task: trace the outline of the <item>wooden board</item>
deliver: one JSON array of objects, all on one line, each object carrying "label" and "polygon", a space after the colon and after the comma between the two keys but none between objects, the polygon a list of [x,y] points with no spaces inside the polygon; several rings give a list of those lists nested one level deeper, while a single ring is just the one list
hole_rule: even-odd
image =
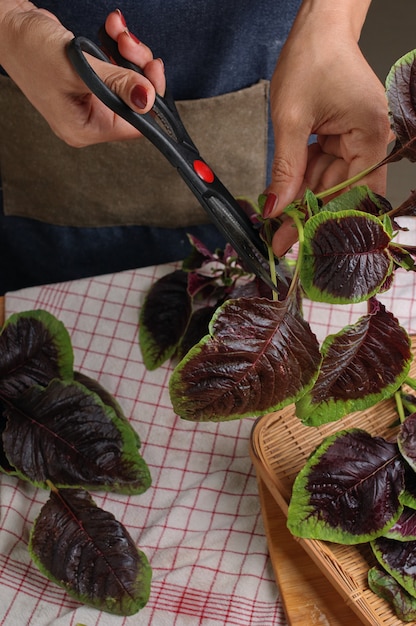
[{"label": "wooden board", "polygon": [[286,527],[286,519],[280,508],[270,493],[262,479],[258,478],[259,493],[268,545],[276,580],[281,594],[288,623],[291,626],[357,626],[357,615],[352,611],[291,534]]}]

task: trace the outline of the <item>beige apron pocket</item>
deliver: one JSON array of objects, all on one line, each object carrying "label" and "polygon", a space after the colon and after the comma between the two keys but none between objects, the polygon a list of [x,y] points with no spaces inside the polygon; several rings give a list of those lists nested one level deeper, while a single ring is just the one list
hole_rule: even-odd
[{"label": "beige apron pocket", "polygon": [[[27,100],[10,79],[0,76],[0,163],[5,215],[33,218],[56,225],[77,226],[145,225],[167,227],[185,227],[210,221],[207,216],[176,171],[147,139],[102,144],[85,148],[71,148],[55,136],[45,121]],[[266,173],[268,82],[262,81],[256,85],[240,91],[208,99],[178,102],[178,109],[188,131],[204,158],[234,195],[247,196],[254,199],[264,190]]]}]

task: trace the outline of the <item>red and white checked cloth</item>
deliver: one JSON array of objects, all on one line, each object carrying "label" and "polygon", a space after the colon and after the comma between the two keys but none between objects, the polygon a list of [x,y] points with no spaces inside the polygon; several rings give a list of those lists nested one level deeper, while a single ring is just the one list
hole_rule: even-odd
[{"label": "red and white checked cloth", "polygon": [[[78,604],[62,590],[45,579],[31,562],[27,550],[28,535],[33,521],[49,494],[8,476],[0,478],[0,625],[5,626],[148,626],[226,625],[245,626],[282,626],[286,623],[268,555],[262,522],[255,475],[248,455],[248,442],[253,419],[216,424],[196,424],[179,419],[172,411],[167,387],[171,370],[168,365],[150,373],[143,367],[137,336],[139,308],[148,289],[155,279],[172,270],[174,266],[165,265],[106,276],[23,290],[6,296],[6,317],[14,312],[42,308],[59,317],[70,333],[74,349],[76,369],[99,380],[117,399],[142,439],[142,453],[151,470],[153,485],[144,495],[131,497],[99,493],[92,494],[98,505],[113,512],[126,527],[139,547],[149,558],[153,571],[152,592],[147,606],[135,616],[125,618],[112,616]],[[411,333],[416,333],[416,281],[414,273],[399,272],[393,289],[382,300]],[[356,319],[365,309],[365,305],[337,307],[305,303],[305,315],[320,339]]]},{"label": "red and white checked cloth", "polygon": [[27,550],[28,535],[33,521],[48,494],[14,478],[0,476],[0,624],[10,626],[74,626],[79,623],[88,626],[191,626],[200,625],[272,626],[285,624],[281,604],[268,557],[255,476],[249,457],[248,442],[253,419],[220,424],[196,424],[182,420],[173,413],[167,387],[171,370],[168,365],[149,373],[143,366],[138,341],[138,313],[145,294],[156,278],[173,269],[171,265],[25,290],[6,295],[6,317],[13,312],[42,308],[49,311],[62,321],[70,333],[74,349],[76,369],[99,380],[117,399],[142,441],[141,451],[152,473],[152,486],[144,495],[130,497],[94,492],[92,496],[98,505],[112,512],[127,528],[138,546],[149,558],[154,573],[148,605],[133,617],[117,617],[80,605],[59,588],[45,579],[31,562]]}]

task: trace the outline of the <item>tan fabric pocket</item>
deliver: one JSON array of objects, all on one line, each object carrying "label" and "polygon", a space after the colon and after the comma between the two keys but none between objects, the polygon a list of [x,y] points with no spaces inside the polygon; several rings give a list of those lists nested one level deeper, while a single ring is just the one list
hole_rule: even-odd
[{"label": "tan fabric pocket", "polygon": [[[5,214],[32,218],[58,225],[75,226],[146,225],[166,227],[185,227],[209,221],[208,217],[176,171],[147,139],[103,144],[80,149],[69,147],[55,136],[45,121],[27,100],[10,79],[0,76],[0,162]],[[266,163],[268,82],[262,81],[252,87],[226,95],[200,100],[178,102],[178,108],[187,129],[204,158],[234,195],[243,195],[256,199],[265,187]]]}]

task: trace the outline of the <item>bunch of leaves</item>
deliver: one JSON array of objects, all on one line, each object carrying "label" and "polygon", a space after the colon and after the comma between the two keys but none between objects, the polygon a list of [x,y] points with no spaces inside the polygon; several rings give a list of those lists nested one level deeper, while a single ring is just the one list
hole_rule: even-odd
[{"label": "bunch of leaves", "polygon": [[[325,438],[311,455],[295,480],[288,511],[288,528],[298,537],[328,541],[349,545],[369,542],[379,565],[371,568],[368,575],[369,585],[372,590],[393,605],[397,615],[406,622],[416,619],[416,412],[408,414],[406,407],[416,404],[416,397],[403,391],[396,395],[399,407],[400,423],[397,435],[391,440],[378,436],[373,436],[364,430],[355,428],[341,431]],[[409,378],[405,382],[416,391],[416,380]]]},{"label": "bunch of leaves", "polygon": [[[406,158],[415,161],[416,113],[416,54],[414,50],[398,61],[391,70],[386,81],[386,92],[390,110],[391,124],[397,139],[391,153],[381,162],[335,187],[316,195],[307,189],[304,197],[286,208],[285,212],[294,222],[298,230],[299,244],[294,270],[281,258],[279,267],[291,284],[287,289],[283,280],[274,279],[280,295],[268,292],[256,279],[245,272],[243,263],[230,248],[213,254],[194,239],[194,251],[181,268],[157,281],[150,290],[141,310],[139,325],[139,341],[146,367],[153,370],[172,357],[179,358],[170,380],[170,395],[175,412],[186,420],[228,420],[275,411],[293,402],[298,416],[305,424],[316,425],[338,419],[348,413],[366,408],[394,394],[407,377],[411,361],[410,341],[406,331],[376,298],[391,287],[396,271],[415,271],[416,246],[399,245],[395,239],[400,228],[396,218],[416,215],[416,193],[398,207],[393,208],[387,199],[374,193],[366,185],[354,186],[368,173],[390,162]],[[367,314],[320,345],[302,313],[302,298],[337,304],[368,302]],[[279,224],[277,220],[263,220],[261,212],[262,196],[257,206],[246,201],[244,205],[271,252],[271,239]],[[275,278],[275,260],[270,263],[271,277]]]},{"label": "bunch of leaves", "polygon": [[50,498],[43,507],[32,530],[29,548],[33,560],[47,577],[64,587],[69,594],[83,602],[109,612],[126,615],[135,613],[146,603],[150,590],[151,570],[145,555],[137,549],[127,531],[112,515],[98,508],[86,490],[91,489],[118,492],[124,494],[141,494],[151,485],[150,471],[139,452],[140,440],[114,397],[96,381],[74,370],[74,359],[70,337],[64,325],[47,311],[37,310],[12,315],[6,321],[0,335],[0,408],[1,412],[0,471],[51,491]]}]

